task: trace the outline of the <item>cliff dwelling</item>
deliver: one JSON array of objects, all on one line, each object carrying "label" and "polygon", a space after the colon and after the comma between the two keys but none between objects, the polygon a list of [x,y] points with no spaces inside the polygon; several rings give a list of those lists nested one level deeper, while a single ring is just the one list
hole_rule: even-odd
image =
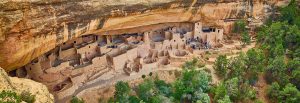
[{"label": "cliff dwelling", "polygon": [[[220,55],[225,55],[224,59],[233,58],[257,46],[256,42],[258,27],[264,27],[266,22],[270,22],[274,21],[276,17],[280,15],[276,9],[287,5],[290,0],[73,0],[1,0],[0,5],[0,67],[4,69],[10,76],[33,80],[46,86],[50,93],[54,95],[55,102],[60,103],[66,103],[74,96],[80,96],[89,102],[94,103],[95,101],[89,101],[90,98],[85,94],[89,93],[93,96],[104,97],[108,100],[107,96],[111,96],[114,90],[104,89],[112,87],[119,81],[131,82],[128,87],[134,88],[135,92],[129,95],[137,95],[136,90],[142,78],[146,80],[148,76],[163,78],[170,82],[179,79],[184,70],[184,65],[192,64],[191,60],[195,58],[199,61],[197,71],[203,70],[211,75],[212,81],[209,85],[214,86],[225,81],[229,73],[223,78],[217,77],[215,66],[216,61]],[[292,41],[292,43],[282,46],[283,49],[297,42]],[[286,54],[292,53],[287,50],[281,53]],[[208,97],[213,98],[214,94],[209,94]],[[190,94],[185,95],[187,99]],[[261,79],[260,76],[254,79]],[[260,94],[259,97],[266,97]],[[282,20],[280,24],[284,24]]]},{"label": "cliff dwelling", "polygon": [[32,61],[23,67],[12,72],[18,77],[29,78],[46,84],[51,91],[56,92],[63,91],[71,88],[75,85],[81,85],[98,77],[110,71],[120,73],[124,73],[129,76],[133,75],[144,69],[154,69],[164,65],[169,65],[171,59],[184,59],[186,58],[195,51],[204,51],[208,49],[216,48],[215,45],[221,44],[223,39],[223,28],[220,28],[212,26],[205,26],[205,24],[200,22],[193,23],[175,23],[159,25],[153,25],[142,28],[143,27],[132,29],[129,33],[124,32],[117,34],[106,35],[109,31],[102,34],[91,34],[72,39],[65,42],[41,56]]}]

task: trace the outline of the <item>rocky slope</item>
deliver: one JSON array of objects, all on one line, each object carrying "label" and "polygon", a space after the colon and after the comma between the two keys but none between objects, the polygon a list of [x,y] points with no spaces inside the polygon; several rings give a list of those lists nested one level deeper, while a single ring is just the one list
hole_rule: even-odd
[{"label": "rocky slope", "polygon": [[113,34],[117,33],[128,32],[127,29],[150,25],[157,24],[175,22],[193,22],[197,21],[210,22],[217,25],[222,23],[220,20],[245,17],[245,15],[263,18],[266,16],[266,12],[268,8],[266,5],[277,4],[287,0],[0,0],[0,66],[4,68],[7,71],[13,70],[26,64],[32,60],[54,48],[58,45],[66,41],[79,36],[87,34]]},{"label": "rocky slope", "polygon": [[26,91],[27,92],[32,93],[30,94],[35,95],[36,100],[35,103],[54,103],[54,98],[52,94],[50,94],[46,86],[40,83],[38,83],[34,81],[27,79],[18,78],[14,77],[9,77],[5,71],[3,70],[5,69],[0,68],[0,92],[4,90],[10,90],[16,92],[17,94],[21,94],[21,93]]}]

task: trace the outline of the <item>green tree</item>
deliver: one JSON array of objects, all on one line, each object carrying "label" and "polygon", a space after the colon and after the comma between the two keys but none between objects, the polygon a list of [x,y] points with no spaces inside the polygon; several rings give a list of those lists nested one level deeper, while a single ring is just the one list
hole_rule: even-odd
[{"label": "green tree", "polygon": [[200,70],[202,71],[197,72],[193,78],[192,81],[193,86],[196,90],[200,89],[204,92],[208,92],[210,89],[210,85],[208,84],[210,84],[212,80],[211,75],[204,71],[205,70]]},{"label": "green tree", "polygon": [[182,73],[181,77],[175,81],[173,88],[174,86],[174,95],[175,99],[179,100],[183,98],[184,95],[191,94],[196,91],[194,87],[193,81],[194,81],[193,79],[197,73],[194,69],[190,70],[189,69],[185,69]]},{"label": "green tree", "polygon": [[153,80],[151,79],[145,79],[143,83],[139,84],[137,92],[138,97],[145,102],[151,102],[151,97],[155,95],[154,92],[155,92],[154,89],[154,85],[155,87]]},{"label": "green tree", "polygon": [[71,103],[84,103],[84,100],[79,98],[75,96],[73,96],[71,100]]},{"label": "green tree", "polygon": [[239,20],[235,22],[234,25],[233,32],[236,33],[241,33],[246,31],[246,22],[243,20]]},{"label": "green tree", "polygon": [[299,89],[300,89],[300,57],[299,59],[297,58],[294,59],[289,61],[287,65],[288,75],[291,75],[290,81]]},{"label": "green tree", "polygon": [[214,100],[217,101],[224,98],[228,93],[226,86],[222,83],[221,83],[213,89],[214,96]]},{"label": "green tree", "polygon": [[284,87],[282,91],[280,91],[279,101],[283,103],[299,103],[300,99],[300,93],[298,89],[293,85],[289,83],[290,84],[288,84]]},{"label": "green tree", "polygon": [[298,19],[300,12],[299,14],[299,10],[296,0],[291,0],[291,1],[288,6],[285,7],[280,10],[281,16],[281,20],[284,21],[288,21],[289,24],[294,24],[296,23],[297,25],[297,21],[296,20]]},{"label": "green tree", "polygon": [[227,90],[229,97],[230,95],[231,100],[239,100],[240,98],[239,83],[239,82],[238,78],[234,78],[227,80],[225,83],[225,85],[228,91]]},{"label": "green tree", "polygon": [[130,96],[129,99],[129,103],[140,103],[141,100],[135,96]]},{"label": "green tree", "polygon": [[160,80],[156,77],[154,81],[155,86],[158,90],[158,93],[162,95],[167,97],[171,96],[172,92],[171,89],[171,85],[166,83],[165,81],[161,80]]},{"label": "green tree", "polygon": [[294,70],[292,73],[292,75],[291,82],[295,85],[296,85],[297,88],[300,89],[300,69],[296,69],[298,70]]},{"label": "green tree", "polygon": [[250,80],[250,84],[251,83],[257,80],[258,76],[258,73],[263,72],[264,64],[264,55],[261,50],[257,49],[251,49],[247,51],[246,55],[247,55],[245,59],[244,58],[245,62],[245,65],[246,67],[244,71],[246,75],[244,77],[245,80]]},{"label": "green tree", "polygon": [[116,102],[125,103],[127,103],[129,100],[129,94],[131,90],[127,82],[119,81],[115,86],[115,90],[116,90],[114,94],[114,95]]},{"label": "green tree", "polygon": [[271,86],[267,88],[267,94],[270,99],[275,100],[279,98],[280,92],[280,86],[277,82],[273,82]]},{"label": "green tree", "polygon": [[214,66],[212,67],[215,69],[218,76],[223,78],[227,76],[228,69],[228,65],[229,63],[227,58],[226,55],[220,55],[215,62]]},{"label": "green tree", "polygon": [[246,70],[246,66],[245,61],[246,57],[244,53],[242,51],[238,56],[231,59],[230,60],[228,67],[230,70],[229,74],[227,79],[235,78],[236,77],[240,79],[244,78],[244,76],[246,72],[243,72]]},{"label": "green tree", "polygon": [[245,45],[249,45],[251,42],[251,38],[248,32],[243,32],[241,35],[241,40],[244,46]]},{"label": "green tree", "polygon": [[207,93],[203,93],[200,91],[196,91],[198,92],[195,92],[193,97],[195,102],[200,103],[210,103],[210,98],[208,94]]},{"label": "green tree", "polygon": [[232,103],[228,95],[225,95],[224,97],[218,100],[217,99],[217,103]]},{"label": "green tree", "polygon": [[174,91],[173,96],[177,101],[185,100],[197,102],[195,101],[199,100],[203,100],[203,101],[208,98],[197,97],[191,98],[188,97],[195,95],[204,95],[201,93],[207,93],[210,89],[211,76],[206,72],[203,70],[197,71],[194,69],[185,69],[182,73],[181,77],[178,79],[173,83],[173,87]]},{"label": "green tree", "polygon": [[283,86],[289,82],[289,78],[287,74],[286,73],[286,66],[284,62],[284,57],[282,56],[278,56],[280,57],[276,57],[273,61],[272,59],[267,67],[267,80],[268,82],[272,82],[276,81],[282,86]]}]

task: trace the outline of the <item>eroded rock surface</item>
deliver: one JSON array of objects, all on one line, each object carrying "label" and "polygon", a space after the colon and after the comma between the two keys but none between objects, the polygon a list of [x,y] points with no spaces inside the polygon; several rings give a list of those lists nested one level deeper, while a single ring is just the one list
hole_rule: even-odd
[{"label": "eroded rock surface", "polygon": [[4,90],[10,90],[16,92],[17,94],[21,94],[23,92],[28,92],[35,96],[36,100],[35,103],[54,103],[54,98],[52,94],[50,94],[46,86],[40,83],[36,82],[32,80],[20,78],[14,77],[9,77],[5,71],[3,70],[5,69],[0,68],[0,92]]},{"label": "eroded rock surface", "polygon": [[178,22],[197,22],[195,21],[209,22],[213,25],[223,25],[224,23],[219,20],[244,18],[246,15],[258,18],[266,18],[269,7],[268,5],[281,3],[289,0],[269,0],[265,1],[261,0],[183,0],[24,0],[0,0],[0,66],[2,67],[7,71],[11,71],[28,63],[32,60],[56,47],[64,42],[77,37],[88,34],[109,35],[120,33],[132,32],[135,30],[143,30],[134,28],[156,24]]}]

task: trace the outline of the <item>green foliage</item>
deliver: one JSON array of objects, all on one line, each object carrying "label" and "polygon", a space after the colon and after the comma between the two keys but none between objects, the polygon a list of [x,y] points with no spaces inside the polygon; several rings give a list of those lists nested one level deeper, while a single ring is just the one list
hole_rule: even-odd
[{"label": "green foliage", "polygon": [[115,86],[115,90],[116,90],[114,95],[116,102],[125,103],[129,101],[129,94],[131,90],[128,84],[128,83],[121,81],[119,81]]},{"label": "green foliage", "polygon": [[297,50],[300,45],[300,43],[298,42],[296,42],[300,40],[300,31],[297,26],[293,25],[288,25],[288,23],[286,22],[274,22],[276,23],[272,23],[270,26],[266,26],[262,27],[258,34],[257,38],[259,43],[262,44],[262,48],[268,51],[267,57],[271,58],[275,58],[277,56],[284,55],[286,49],[291,51],[291,58],[295,58],[298,56],[293,54],[299,53],[295,51],[297,51]]},{"label": "green foliage", "polygon": [[[257,37],[257,41],[260,46],[264,51],[266,59],[268,65],[266,69],[266,76],[267,82],[272,83],[272,85],[268,88],[267,92],[268,96],[273,102],[288,103],[294,103],[299,102],[300,94],[299,95],[300,81],[300,51],[299,47],[300,45],[300,29],[299,31],[300,23],[300,10],[296,0],[291,0],[290,4],[285,7],[280,9],[280,20],[272,23],[270,21],[270,25],[261,27],[259,30]],[[253,65],[255,64],[250,64]]]},{"label": "green foliage", "polygon": [[299,103],[300,99],[300,91],[293,85],[289,83],[290,84],[288,84],[284,87],[282,91],[280,91],[279,101],[283,103]]},{"label": "green foliage", "polygon": [[279,98],[280,93],[279,95],[280,90],[280,86],[277,82],[273,82],[271,86],[269,88],[268,86],[267,93],[268,97],[272,100],[276,100],[278,98]]},{"label": "green foliage", "polygon": [[129,103],[140,103],[141,100],[135,96],[130,96],[129,99]]},{"label": "green foliage", "polygon": [[243,32],[241,35],[241,40],[244,46],[245,45],[249,45],[251,42],[251,38],[248,32]]},{"label": "green foliage", "polygon": [[226,96],[227,96],[228,91],[227,90],[226,86],[222,83],[221,83],[213,89],[214,96],[214,100],[217,101],[224,98]]},{"label": "green foliage", "polygon": [[201,97],[198,96],[201,95],[205,95],[201,93],[207,93],[210,89],[211,76],[206,72],[202,70],[201,71],[197,71],[193,69],[192,70],[188,70],[186,69],[182,72],[182,76],[173,83],[173,96],[175,100],[179,101],[183,100],[182,99],[191,101],[191,99],[187,97],[195,95],[193,99],[192,97],[192,101],[196,102],[196,101],[200,102],[197,100],[203,101],[205,102],[207,98]]},{"label": "green foliage", "polygon": [[228,79],[236,77],[240,79],[245,77],[243,76],[247,73],[243,71],[246,70],[246,66],[245,61],[246,58],[244,53],[240,53],[237,57],[232,58],[229,63],[228,67],[230,70],[227,80]]},{"label": "green foliage", "polygon": [[217,103],[232,103],[228,95],[225,95],[224,97],[218,100],[217,99]]},{"label": "green foliage", "polygon": [[154,81],[155,86],[158,90],[158,92],[159,94],[167,97],[171,96],[172,92],[171,89],[171,85],[166,83],[165,81],[161,80],[160,81],[157,77]]},{"label": "green foliage", "polygon": [[228,69],[228,65],[229,63],[227,58],[226,55],[220,55],[215,62],[215,63],[213,67],[215,69],[218,76],[223,78],[227,76]]},{"label": "green foliage", "polygon": [[145,79],[143,83],[139,84],[137,92],[138,97],[145,102],[150,102],[151,100],[151,96],[152,98],[155,94],[154,93],[154,84],[153,80],[149,79]]},{"label": "green foliage", "polygon": [[182,68],[187,69],[194,69],[198,68],[199,60],[197,58],[193,58],[191,61],[187,61],[183,64]]},{"label": "green foliage", "polygon": [[35,95],[33,95],[29,92],[22,92],[21,95],[21,100],[26,102],[29,103],[34,103],[35,101]]},{"label": "green foliage", "polygon": [[239,82],[238,78],[233,78],[231,79],[226,81],[225,84],[226,87],[228,91],[228,95],[230,96],[232,100],[239,100],[240,96],[239,86]]},{"label": "green foliage", "polygon": [[[281,19],[282,21],[286,21],[290,24],[297,24],[300,22],[296,20],[299,20],[299,10],[296,0],[291,0],[291,1],[288,6],[285,7],[280,10],[281,15]],[[300,26],[299,24],[298,26]]]},{"label": "green foliage", "polygon": [[150,78],[153,74],[151,71],[149,74]]},{"label": "green foliage", "polygon": [[210,103],[210,98],[208,94],[206,93],[202,93],[201,91],[197,91],[195,92],[193,97],[195,102],[200,103]]},{"label": "green foliage", "polygon": [[178,79],[179,80],[176,80],[173,84],[174,92],[173,96],[176,100],[180,100],[183,94],[184,94],[188,91],[187,87],[186,89],[182,81]]},{"label": "green foliage", "polygon": [[146,78],[146,75],[142,75],[142,78]]},{"label": "green foliage", "polygon": [[243,20],[239,20],[235,22],[234,25],[233,32],[236,33],[241,33],[246,31],[246,22]]},{"label": "green foliage", "polygon": [[300,86],[300,69],[297,69],[293,71],[292,74],[291,82],[295,85],[296,85],[296,86],[299,90]]},{"label": "green foliage", "polygon": [[280,56],[281,57],[276,57],[275,59],[270,61],[269,65],[267,67],[267,80],[268,82],[272,82],[276,81],[277,82],[282,86],[283,86],[289,82],[289,80],[288,82],[289,78],[287,74],[286,73],[286,66],[284,62],[284,57]]},{"label": "green foliage", "polygon": [[73,96],[71,100],[71,103],[84,103],[84,100],[83,99],[79,99],[78,97]]},{"label": "green foliage", "polygon": [[258,49],[251,49],[247,51],[245,59],[244,58],[245,64],[245,68],[244,72],[246,72],[246,75],[244,75],[244,79],[246,80],[250,80],[250,83],[252,83],[252,82],[257,80],[258,73],[263,72],[264,64],[265,64],[264,59],[264,55],[262,51]]},{"label": "green foliage", "polygon": [[5,91],[1,91],[0,96],[0,103],[20,103],[21,101],[21,97],[14,92],[12,91],[7,91],[3,90]]}]

